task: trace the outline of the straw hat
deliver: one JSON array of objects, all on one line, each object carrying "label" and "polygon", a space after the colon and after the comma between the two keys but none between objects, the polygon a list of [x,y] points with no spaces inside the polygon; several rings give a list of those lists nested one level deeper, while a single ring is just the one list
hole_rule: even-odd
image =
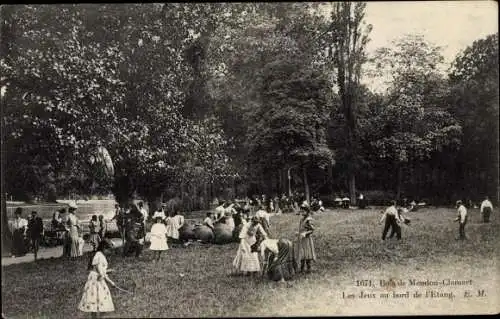
[{"label": "straw hat", "polygon": [[75,202],[70,202],[68,206],[69,206],[69,208],[73,209],[77,209],[78,208]]}]

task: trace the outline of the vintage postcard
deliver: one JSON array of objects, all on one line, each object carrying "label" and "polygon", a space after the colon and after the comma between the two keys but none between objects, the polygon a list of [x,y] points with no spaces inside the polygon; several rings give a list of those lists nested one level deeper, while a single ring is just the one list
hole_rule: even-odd
[{"label": "vintage postcard", "polygon": [[2,117],[1,181],[2,185],[2,318],[118,318],[431,315],[495,314],[500,313],[499,128],[498,2],[491,1],[233,2],[13,5],[0,5],[0,102]]}]

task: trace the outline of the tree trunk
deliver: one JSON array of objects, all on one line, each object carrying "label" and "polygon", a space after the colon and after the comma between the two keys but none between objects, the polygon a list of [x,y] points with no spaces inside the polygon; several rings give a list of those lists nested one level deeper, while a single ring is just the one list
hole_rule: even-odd
[{"label": "tree trunk", "polygon": [[349,188],[350,198],[350,202],[352,205],[356,205],[357,203],[356,193],[355,178],[355,174],[350,174],[349,179]]},{"label": "tree trunk", "polygon": [[397,176],[397,181],[396,196],[396,200],[400,201],[399,200],[401,195],[402,187],[402,165],[400,164],[396,164]]},{"label": "tree trunk", "polygon": [[150,216],[157,210],[161,209],[162,197],[161,195],[159,196],[148,196],[147,199],[148,209]]},{"label": "tree trunk", "polygon": [[120,176],[116,178],[115,178],[113,190],[113,193],[117,202],[119,203],[121,207],[127,207],[129,203],[129,200],[132,198],[133,190],[132,184],[130,178],[127,177],[129,176]]},{"label": "tree trunk", "polygon": [[[2,197],[1,201],[2,201],[1,205],[2,205],[1,209],[2,219],[1,224],[2,222],[2,255],[6,255],[10,254],[11,250],[12,239],[12,235],[8,226],[7,206],[6,203],[7,199],[6,197],[5,188],[3,187],[4,181],[2,175]],[[2,162],[2,167],[3,165],[3,160]]]},{"label": "tree trunk", "polygon": [[303,177],[305,192],[307,202],[310,203],[310,193],[308,181],[307,174],[307,169],[304,165],[303,170]]}]

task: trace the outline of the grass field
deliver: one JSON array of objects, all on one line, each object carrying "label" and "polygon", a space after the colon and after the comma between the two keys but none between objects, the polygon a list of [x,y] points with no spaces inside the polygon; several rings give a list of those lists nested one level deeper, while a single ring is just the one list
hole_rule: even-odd
[{"label": "grass field", "polygon": [[[500,236],[498,232],[500,220],[494,212],[491,224],[481,224],[478,210],[469,211],[469,223],[466,229],[468,240],[463,242],[455,240],[458,234],[458,225],[452,222],[456,215],[455,210],[426,208],[408,215],[412,220],[411,226],[403,228],[403,240],[380,241],[381,226],[377,224],[381,214],[376,210],[330,210],[314,216],[318,227],[315,237],[318,260],[311,274],[299,274],[288,286],[256,278],[232,276],[232,261],[236,252],[237,244],[218,246],[195,245],[185,248],[174,248],[167,251],[161,263],[154,264],[151,252],[145,251],[140,260],[126,259],[113,255],[108,257],[110,267],[116,270],[111,277],[131,276],[138,285],[134,296],[119,293],[111,287],[116,311],[107,317],[231,317],[235,316],[360,315],[407,314],[411,313],[436,314],[496,313],[500,310],[499,253]],[[76,310],[87,275],[86,258],[79,261],[45,260],[35,263],[2,267],[2,310],[7,318],[82,318],[86,315]],[[446,291],[452,289],[457,298],[426,299],[343,299],[343,294],[366,292],[378,293],[385,291],[392,293],[392,289],[378,287],[378,280],[390,278],[406,281],[410,279],[425,280],[472,280],[472,286],[434,289]],[[273,216],[271,231],[281,237],[294,239],[300,217],[292,214]],[[355,280],[374,280],[374,288],[355,287]],[[465,289],[471,290],[474,296],[464,300],[463,295]],[[397,292],[415,291],[415,288],[396,288]],[[485,296],[477,298],[477,290],[485,290]],[[419,288],[425,295],[426,287]]]}]

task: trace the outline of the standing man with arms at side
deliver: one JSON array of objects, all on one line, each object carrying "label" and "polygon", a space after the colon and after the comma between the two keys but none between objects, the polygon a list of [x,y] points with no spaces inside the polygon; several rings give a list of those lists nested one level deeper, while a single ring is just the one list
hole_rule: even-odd
[{"label": "standing man with arms at side", "polygon": [[488,197],[487,195],[484,200],[481,204],[480,208],[480,212],[482,216],[484,224],[485,223],[489,223],[490,217],[491,214],[493,210],[493,206],[491,202]]},{"label": "standing man with arms at side", "polygon": [[42,219],[38,216],[36,211],[32,211],[32,215],[29,221],[28,222],[28,234],[31,242],[31,246],[33,250],[34,254],[34,258],[36,262],[37,259],[37,255],[39,248],[41,239],[42,239],[44,231],[44,227]]},{"label": "standing man with arms at side", "polygon": [[456,203],[458,213],[458,217],[454,220],[459,222],[459,240],[464,240],[466,239],[465,232],[465,226],[467,222],[467,210],[465,206],[463,204],[461,200],[458,200]]}]

